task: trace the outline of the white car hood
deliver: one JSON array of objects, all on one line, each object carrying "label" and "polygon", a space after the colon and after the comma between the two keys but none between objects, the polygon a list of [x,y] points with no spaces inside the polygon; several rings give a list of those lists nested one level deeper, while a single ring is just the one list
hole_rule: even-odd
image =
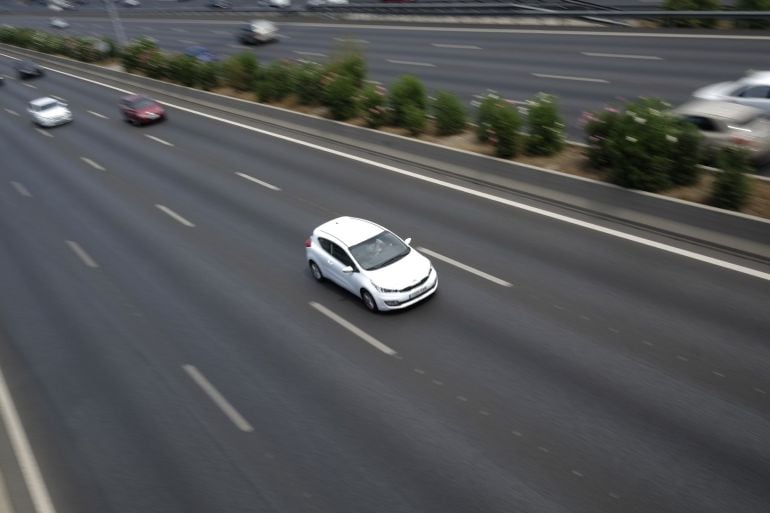
[{"label": "white car hood", "polygon": [[735,88],[737,84],[734,82],[723,82],[714,84],[697,89],[693,94],[694,97],[708,100],[721,99],[725,98],[731,90]]},{"label": "white car hood", "polygon": [[71,113],[66,107],[58,106],[53,108],[47,109],[44,111],[39,111],[35,113],[39,118],[44,119],[57,119],[68,115]]},{"label": "white car hood", "polygon": [[401,290],[417,283],[428,275],[431,265],[428,259],[413,249],[412,249],[408,255],[394,263],[383,268],[370,271],[366,271],[368,276],[374,284],[381,288]]}]

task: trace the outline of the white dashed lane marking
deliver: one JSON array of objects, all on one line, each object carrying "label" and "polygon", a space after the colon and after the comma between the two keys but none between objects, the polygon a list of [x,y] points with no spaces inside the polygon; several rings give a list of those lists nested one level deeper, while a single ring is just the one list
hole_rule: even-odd
[{"label": "white dashed lane marking", "polygon": [[375,348],[388,355],[393,355],[397,353],[394,350],[367,333],[329,309],[322,305],[316,302],[310,302],[310,305],[315,309],[327,317]]},{"label": "white dashed lane marking", "polygon": [[326,57],[326,54],[318,52],[306,51],[302,51],[296,50],[292,52],[299,55],[307,56],[324,57]]},{"label": "white dashed lane marking", "polygon": [[81,160],[90,166],[100,171],[105,171],[106,169],[102,166],[96,162],[89,158],[85,157],[81,157]]},{"label": "white dashed lane marking", "polygon": [[102,119],[109,119],[108,117],[104,115],[94,111],[88,110],[87,112],[92,115]]},{"label": "white dashed lane marking", "polygon": [[32,197],[32,195],[29,191],[24,185],[20,183],[15,181],[11,181],[10,183],[19,194],[24,197]]},{"label": "white dashed lane marking", "polygon": [[82,262],[85,266],[92,268],[99,268],[98,264],[94,260],[77,242],[73,241],[67,240],[66,243],[70,248]]},{"label": "white dashed lane marking", "polygon": [[645,55],[625,54],[599,53],[597,52],[580,52],[586,56],[596,57],[615,58],[635,59],[642,60],[663,60],[662,57]]},{"label": "white dashed lane marking", "polygon": [[273,185],[269,183],[258,179],[247,174],[239,172],[236,172],[235,174],[247,180],[251,181],[269,189],[276,191],[281,191],[281,188]]},{"label": "white dashed lane marking", "polygon": [[173,147],[175,145],[174,144],[157,137],[152,135],[146,134],[145,135],[145,136],[152,140],[153,140],[167,146]]},{"label": "white dashed lane marking", "polygon": [[431,43],[431,46],[439,48],[456,49],[478,50],[482,50],[482,48],[478,46],[474,45],[452,44],[435,43]]},{"label": "white dashed lane marking", "polygon": [[232,422],[241,430],[245,432],[249,432],[253,431],[253,427],[209,381],[197,368],[186,363],[183,368],[188,375],[209,397]]},{"label": "white dashed lane marking", "polygon": [[170,217],[180,223],[188,227],[195,227],[195,224],[191,222],[171,209],[165,206],[157,204],[155,206]]},{"label": "white dashed lane marking", "polygon": [[505,287],[512,287],[512,284],[506,281],[484,272],[453,259],[423,247],[419,247],[418,250],[437,259],[454,266],[471,273],[484,279]]},{"label": "white dashed lane marking", "polygon": [[387,59],[386,61],[392,64],[406,65],[410,66],[429,67],[436,67],[436,65],[431,63],[412,61],[397,60],[391,59]]},{"label": "white dashed lane marking", "polygon": [[48,137],[55,137],[51,133],[47,131],[40,128],[36,128],[36,129],[40,134],[45,136]]},{"label": "white dashed lane marking", "polygon": [[5,108],[4,110],[9,114],[15,116],[19,116],[19,113],[11,109]]},{"label": "white dashed lane marking", "polygon": [[532,73],[532,75],[541,78],[548,78],[561,80],[582,81],[586,82],[603,83],[609,83],[609,81],[603,79],[584,77],[580,77],[559,75],[536,73]]}]

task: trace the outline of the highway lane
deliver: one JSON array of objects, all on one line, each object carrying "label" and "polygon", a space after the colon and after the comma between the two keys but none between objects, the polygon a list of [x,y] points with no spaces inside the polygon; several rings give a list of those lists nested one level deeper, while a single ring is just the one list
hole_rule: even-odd
[{"label": "highway lane", "polygon": [[[400,75],[413,74],[423,79],[430,90],[445,89],[458,93],[470,105],[491,88],[512,101],[523,102],[542,91],[557,95],[572,139],[582,139],[578,120],[584,111],[600,109],[607,104],[639,96],[659,96],[675,104],[685,102],[696,88],[711,83],[739,78],[748,70],[761,68],[766,40],[709,39],[707,35],[690,34],[684,38],[650,37],[649,31],[641,35],[606,36],[607,30],[562,33],[552,30],[530,32],[516,29],[492,31],[467,27],[460,30],[410,27],[374,27],[279,23],[284,38],[279,43],[253,48],[237,45],[233,34],[239,22],[188,20],[165,21],[131,20],[124,21],[129,38],[147,34],[157,39],[162,47],[172,51],[182,51],[189,46],[200,44],[223,56],[243,50],[254,52],[262,62],[280,59],[323,61],[344,45],[344,40],[353,40],[365,51],[371,79],[387,85]],[[69,33],[112,35],[112,26],[106,21],[75,19]],[[45,28],[46,19],[6,17],[14,22]]]},{"label": "highway lane", "polygon": [[[12,80],[4,91],[2,107],[18,112],[32,96],[53,93],[65,98],[77,113],[75,123],[40,134],[7,111],[1,111],[3,151],[22,156],[2,168],[3,182],[23,183],[32,195],[29,199],[8,184],[3,190],[4,268],[20,269],[5,280],[13,294],[2,298],[0,318],[38,383],[53,408],[58,433],[73,449],[64,458],[81,463],[80,475],[66,477],[84,490],[100,490],[93,511],[341,511],[725,511],[765,511],[769,431],[767,392],[766,283],[568,226],[231,127],[172,110],[169,123],[136,130],[115,118],[116,93],[51,74],[33,90]],[[301,242],[314,225],[341,212],[375,218],[426,247],[511,282],[504,288],[433,258],[443,282],[438,297],[402,315],[371,316],[355,299],[329,286],[316,285],[304,269]],[[181,368],[194,364],[232,403],[255,430],[240,431],[212,405]],[[381,355],[307,305],[312,299],[331,309],[397,350],[401,359]],[[100,267],[91,269],[64,241],[74,240]],[[244,172],[282,189],[271,191],[234,174]],[[163,204],[196,225],[189,228],[156,207]],[[106,168],[103,172],[82,161],[84,156]]]}]

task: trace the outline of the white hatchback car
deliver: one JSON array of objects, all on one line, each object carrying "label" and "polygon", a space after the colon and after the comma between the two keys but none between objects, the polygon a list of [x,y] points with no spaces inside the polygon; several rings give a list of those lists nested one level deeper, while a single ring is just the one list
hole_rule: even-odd
[{"label": "white hatchback car", "polygon": [[339,217],[317,227],[305,243],[307,261],[313,277],[320,282],[327,278],[362,299],[366,308],[372,311],[402,309],[423,300],[435,293],[438,283],[437,273],[427,258],[409,246],[410,238],[403,240],[383,227],[369,221],[352,217]]},{"label": "white hatchback car", "polygon": [[44,97],[30,101],[27,109],[36,124],[43,127],[51,127],[71,122],[73,118],[71,113],[66,104],[54,98],[48,97]]}]

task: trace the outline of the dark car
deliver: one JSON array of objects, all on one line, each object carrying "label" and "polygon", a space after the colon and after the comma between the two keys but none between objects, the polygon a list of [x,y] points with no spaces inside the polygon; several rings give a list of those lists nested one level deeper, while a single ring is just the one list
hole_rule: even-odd
[{"label": "dark car", "polygon": [[201,46],[192,46],[185,49],[185,54],[196,59],[201,62],[213,62],[218,60],[217,56],[210,51],[206,48]]},{"label": "dark car", "polygon": [[139,125],[166,120],[166,115],[165,109],[156,101],[148,97],[139,95],[132,95],[121,98],[119,105],[124,120],[135,125]]},{"label": "dark car", "polygon": [[20,60],[15,63],[14,67],[17,72],[20,79],[25,79],[35,77],[40,77],[44,75],[43,69],[35,63],[31,61],[27,60]]}]

